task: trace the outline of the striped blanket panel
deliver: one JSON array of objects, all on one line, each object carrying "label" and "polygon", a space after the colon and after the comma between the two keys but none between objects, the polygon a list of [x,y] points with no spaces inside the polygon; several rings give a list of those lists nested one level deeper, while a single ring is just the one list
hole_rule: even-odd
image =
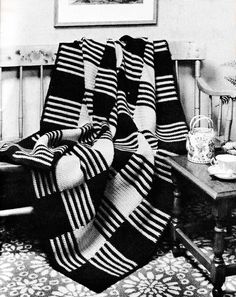
[{"label": "striped blanket panel", "polygon": [[171,183],[170,167],[166,164],[166,157],[185,152],[185,138],[188,130],[180,101],[168,45],[165,40],[151,41],[145,38],[134,38],[124,35],[120,40],[115,41],[111,39],[104,42],[83,38],[79,41],[63,43],[59,45],[55,65],[49,86],[41,119],[39,131],[17,143],[4,144],[0,149],[0,158],[29,167],[30,171],[32,199],[36,219],[44,238],[47,255],[53,267],[65,275],[95,291],[100,292],[146,263],[156,250],[156,246],[170,222],[171,216],[164,208],[158,208],[159,188],[154,192],[154,185],[166,182]]},{"label": "striped blanket panel", "polygon": [[157,120],[156,125],[156,136],[158,139],[158,147],[164,149],[176,152],[177,153],[183,153],[186,151],[185,144],[186,140],[186,136],[188,132],[188,128],[179,97],[178,89],[173,64],[171,60],[170,55],[169,47],[167,42],[163,40],[164,41],[154,41],[154,57],[155,63],[159,66],[155,68],[156,94],[156,116]]}]

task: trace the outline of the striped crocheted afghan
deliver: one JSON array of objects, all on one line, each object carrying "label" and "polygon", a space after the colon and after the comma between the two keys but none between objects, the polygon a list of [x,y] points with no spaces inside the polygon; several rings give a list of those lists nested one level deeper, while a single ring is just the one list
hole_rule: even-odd
[{"label": "striped crocheted afghan", "polygon": [[47,244],[48,257],[56,269],[98,293],[147,262],[155,251],[157,244],[170,220],[170,214],[158,205],[159,189],[153,191],[155,182],[171,182],[170,169],[165,162],[165,156],[184,153],[187,127],[181,106],[167,41],[150,41],[144,38],[133,39],[127,35],[116,41],[110,39],[104,43],[84,38],[79,41],[60,44],[43,111],[39,131],[17,143],[5,144],[0,150],[0,159],[24,165],[29,168],[31,195],[36,217]]}]

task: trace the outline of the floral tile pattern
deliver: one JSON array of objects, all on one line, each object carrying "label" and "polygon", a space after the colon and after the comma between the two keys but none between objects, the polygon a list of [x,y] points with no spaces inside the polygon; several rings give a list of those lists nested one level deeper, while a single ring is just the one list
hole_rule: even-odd
[{"label": "floral tile pattern", "polygon": [[[209,279],[208,272],[187,252],[185,256],[175,258],[172,253],[169,246],[168,241],[163,241],[159,247],[156,254],[149,263],[124,279],[118,282],[100,294],[93,292],[82,285],[75,282],[56,271],[51,268],[44,253],[40,247],[40,243],[34,235],[35,231],[33,223],[29,222],[30,218],[9,219],[4,223],[0,229],[0,237],[4,232],[5,238],[0,259],[0,297],[9,297],[13,296],[26,297],[36,296],[55,297],[106,297],[110,296],[125,297],[183,297],[187,296],[202,297],[206,297],[211,296],[212,285]],[[194,240],[204,253],[212,255],[211,239],[209,233],[205,236],[197,236]],[[233,228],[233,238],[225,251],[224,258],[227,263],[236,263],[235,250],[234,246],[236,235],[236,228]],[[230,276],[224,285],[225,297],[231,297],[236,296],[236,276]],[[189,218],[202,213],[208,214],[205,203],[200,203],[188,209],[185,217]]]}]

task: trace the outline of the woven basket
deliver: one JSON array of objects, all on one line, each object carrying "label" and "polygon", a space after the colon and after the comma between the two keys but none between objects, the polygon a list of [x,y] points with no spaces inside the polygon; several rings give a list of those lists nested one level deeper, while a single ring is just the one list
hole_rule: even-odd
[{"label": "woven basket", "polygon": [[[204,163],[202,164],[210,163],[210,160],[214,157],[215,153],[215,149],[214,144],[215,133],[213,127],[213,123],[211,119],[210,118],[203,115],[200,115],[193,117],[190,123],[190,130],[187,136],[186,147],[188,152],[187,156],[189,161],[196,163]],[[203,120],[208,122],[208,127],[196,127],[196,124]]]}]

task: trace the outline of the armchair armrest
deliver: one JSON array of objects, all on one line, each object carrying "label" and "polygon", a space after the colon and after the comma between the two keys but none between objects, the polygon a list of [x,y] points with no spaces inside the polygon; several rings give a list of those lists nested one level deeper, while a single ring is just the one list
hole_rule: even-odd
[{"label": "armchair armrest", "polygon": [[197,83],[199,90],[206,94],[210,96],[225,96],[236,97],[236,91],[232,90],[215,90],[210,87],[200,76],[198,79],[197,77]]},{"label": "armchair armrest", "polygon": [[[219,105],[217,120],[217,137],[220,142],[220,145],[230,140],[231,127],[233,119],[233,102],[235,97],[236,99],[236,89],[235,91],[231,89],[225,89],[218,90],[214,89],[210,86],[207,83],[203,78],[197,76],[196,81],[199,91],[209,96],[209,98],[213,97],[214,96],[219,97]],[[224,135],[221,134],[222,118],[223,120],[222,109],[222,97],[227,97],[231,100],[227,100],[227,113],[225,119],[225,124]],[[209,117],[212,117],[212,100],[210,100],[209,105],[208,113]]]}]

